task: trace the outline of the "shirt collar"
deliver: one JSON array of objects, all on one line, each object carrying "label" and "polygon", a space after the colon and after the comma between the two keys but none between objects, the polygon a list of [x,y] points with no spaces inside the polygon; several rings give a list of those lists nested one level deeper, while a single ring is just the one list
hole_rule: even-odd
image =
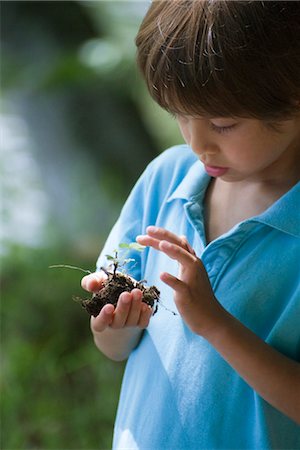
[{"label": "shirt collar", "polygon": [[196,197],[199,202],[199,197],[204,196],[206,190],[211,179],[211,177],[205,172],[203,164],[198,159],[190,168],[182,180],[172,194],[168,198],[167,203],[175,199],[181,199],[189,201],[193,201]]},{"label": "shirt collar", "polygon": [[[249,219],[244,222],[255,221],[261,223],[297,237],[300,237],[300,181],[297,184],[265,211],[259,215]],[[205,172],[203,164],[198,159],[190,168],[185,176],[175,190],[169,197],[167,202],[177,199],[180,199],[193,202],[199,202],[203,201],[206,190],[211,179],[211,177]]]},{"label": "shirt collar", "polygon": [[300,237],[300,181],[298,183],[266,210],[261,214],[252,219],[263,224],[268,225],[281,231],[292,235],[296,237]]}]

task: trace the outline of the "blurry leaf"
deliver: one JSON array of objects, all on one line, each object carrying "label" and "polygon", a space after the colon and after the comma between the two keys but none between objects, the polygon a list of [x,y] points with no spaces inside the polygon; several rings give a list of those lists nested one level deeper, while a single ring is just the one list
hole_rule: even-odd
[{"label": "blurry leaf", "polygon": [[73,84],[85,84],[97,78],[95,72],[85,65],[78,59],[76,54],[71,53],[64,55],[64,57],[59,59],[53,64],[51,66],[44,76],[37,85],[41,89],[51,89],[59,87],[65,85],[69,86]]},{"label": "blurry leaf", "polygon": [[120,243],[119,246],[121,248],[129,249],[130,248],[128,243]]},{"label": "blurry leaf", "polygon": [[146,247],[135,242],[133,242],[128,244],[126,243],[120,243],[119,246],[121,248],[131,249],[142,252]]},{"label": "blurry leaf", "polygon": [[96,39],[92,39],[84,43],[79,52],[79,59],[83,65],[95,69],[100,72],[110,72],[115,69],[120,63],[122,59],[122,55],[120,45],[116,42],[107,39],[100,38]]},{"label": "blurry leaf", "polygon": [[116,258],[110,255],[105,255],[106,259],[110,261],[115,261],[116,259]]}]

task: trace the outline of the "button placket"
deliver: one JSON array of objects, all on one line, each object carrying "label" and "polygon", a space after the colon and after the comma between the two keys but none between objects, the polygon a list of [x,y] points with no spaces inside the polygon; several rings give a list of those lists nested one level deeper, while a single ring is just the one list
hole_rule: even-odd
[{"label": "button placket", "polygon": [[205,228],[203,216],[203,207],[200,206],[199,203],[193,202],[188,202],[184,205],[184,209],[189,222],[200,238],[203,247],[204,249],[206,245]]},{"label": "button placket", "polygon": [[213,289],[215,290],[223,272],[248,235],[257,224],[253,221],[248,220],[237,225],[227,233],[206,246],[205,229],[203,214],[203,207],[200,206],[198,202],[191,201],[185,204],[185,209],[188,220],[200,238],[203,244],[203,250],[201,255],[199,255],[205,267]]}]

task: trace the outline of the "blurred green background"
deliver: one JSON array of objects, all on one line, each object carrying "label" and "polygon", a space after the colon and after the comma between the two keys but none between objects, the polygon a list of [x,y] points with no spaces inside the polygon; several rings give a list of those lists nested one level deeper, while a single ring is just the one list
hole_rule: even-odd
[{"label": "blurred green background", "polygon": [[1,373],[1,449],[110,449],[113,425],[124,364],[110,362],[95,349],[90,335],[88,315],[72,299],[73,295],[85,296],[80,286],[81,272],[47,268],[53,264],[70,264],[93,270],[99,252],[131,188],[149,161],[165,148],[181,141],[175,122],[152,102],[136,69],[134,38],[149,3],[142,1],[1,1],[1,97],[0,122],[1,126],[0,167],[1,191],[1,346],[2,350]]}]

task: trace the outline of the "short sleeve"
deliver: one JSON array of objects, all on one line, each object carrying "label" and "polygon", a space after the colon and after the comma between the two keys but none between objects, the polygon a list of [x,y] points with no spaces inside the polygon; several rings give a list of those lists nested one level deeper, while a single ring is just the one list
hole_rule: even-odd
[{"label": "short sleeve", "polygon": [[[111,231],[97,261],[97,271],[103,266],[107,266],[106,254],[112,255],[118,247],[120,243],[130,243],[136,241],[136,235],[143,234],[147,225],[145,222],[145,206],[148,202],[147,197],[149,191],[147,187],[151,178],[151,167],[151,162],[145,171],[137,182],[124,205],[117,221]],[[141,272],[141,252],[133,250],[131,250],[126,254],[126,258],[131,258],[135,260],[126,266],[126,272],[136,280],[140,280],[143,278]]]},{"label": "short sleeve", "polygon": [[[180,145],[172,147],[161,154],[150,163],[135,185],[123,207],[119,218],[110,233],[97,262],[97,269],[107,266],[106,254],[112,255],[118,247],[120,243],[128,243],[135,242],[137,235],[144,234],[148,225],[153,225],[157,224],[158,217],[161,217],[164,206],[176,188],[197,158],[193,153],[189,147]],[[132,250],[125,256],[136,260],[126,266],[126,272],[138,281],[144,278],[143,273],[146,264],[149,248],[147,248],[142,252]]]}]

